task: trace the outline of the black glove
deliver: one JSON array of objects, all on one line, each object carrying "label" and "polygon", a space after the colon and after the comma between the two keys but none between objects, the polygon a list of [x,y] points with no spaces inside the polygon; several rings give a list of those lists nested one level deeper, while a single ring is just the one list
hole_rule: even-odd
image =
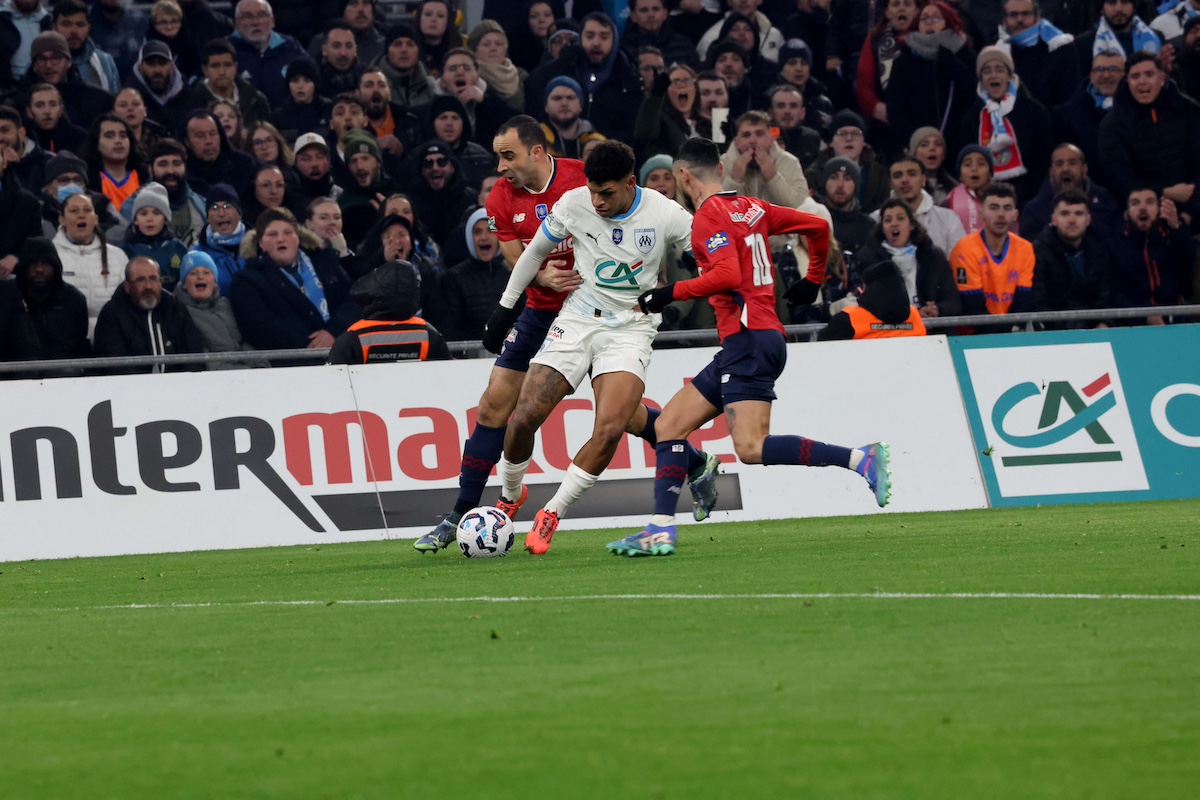
[{"label": "black glove", "polygon": [[647,314],[660,313],[674,300],[673,295],[674,283],[662,287],[646,291],[639,295],[638,302],[642,311]]},{"label": "black glove", "polygon": [[482,340],[484,348],[493,354],[500,355],[505,339],[520,313],[517,308],[508,309],[498,304],[488,321],[485,325]]},{"label": "black glove", "polygon": [[665,70],[656,76],[651,88],[651,94],[657,97],[665,97],[670,83],[670,78]]},{"label": "black glove", "polygon": [[803,277],[802,279],[794,283],[785,291],[784,296],[789,308],[794,308],[813,304],[818,296],[821,286]]}]

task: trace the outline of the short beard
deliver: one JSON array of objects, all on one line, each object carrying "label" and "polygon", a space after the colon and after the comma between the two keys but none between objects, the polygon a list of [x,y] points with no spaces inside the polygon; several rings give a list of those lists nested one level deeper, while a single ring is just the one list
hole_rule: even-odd
[{"label": "short beard", "polygon": [[151,297],[143,296],[139,296],[136,301],[139,308],[146,311],[152,311],[159,305],[160,297],[156,295]]}]

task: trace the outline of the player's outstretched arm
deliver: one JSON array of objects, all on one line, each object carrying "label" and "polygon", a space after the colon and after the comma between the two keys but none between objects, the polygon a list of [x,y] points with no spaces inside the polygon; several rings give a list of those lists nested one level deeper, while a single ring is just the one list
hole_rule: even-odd
[{"label": "player's outstretched arm", "polygon": [[495,354],[499,354],[505,338],[518,317],[517,303],[523,291],[536,276],[542,263],[558,243],[548,234],[543,226],[521,253],[512,269],[507,285],[497,305],[485,326],[482,339],[485,349]]}]

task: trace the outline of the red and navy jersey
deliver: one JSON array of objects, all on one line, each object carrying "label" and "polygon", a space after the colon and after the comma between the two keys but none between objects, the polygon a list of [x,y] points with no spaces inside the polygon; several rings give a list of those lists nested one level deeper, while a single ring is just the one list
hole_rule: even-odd
[{"label": "red and navy jersey", "polygon": [[719,337],[723,339],[744,329],[784,331],[775,309],[774,267],[768,241],[768,236],[795,233],[807,237],[810,257],[807,279],[821,285],[830,241],[830,225],[820,217],[794,209],[775,205],[753,197],[739,196],[732,192],[720,192],[704,200],[694,217],[691,237],[693,253],[700,271],[699,277],[675,284],[673,299],[684,300],[707,297],[715,312]]},{"label": "red and navy jersey", "polygon": [[[501,242],[519,240],[527,246],[556,202],[566,191],[586,184],[582,162],[574,159],[552,158],[552,173],[546,188],[538,194],[525,189],[515,189],[506,178],[498,181],[489,195],[486,205],[490,229],[496,233]],[[531,284],[526,290],[526,306],[535,310],[558,311],[569,295]],[[546,260],[565,260],[564,270],[574,270],[573,240],[569,237],[556,247]]]}]

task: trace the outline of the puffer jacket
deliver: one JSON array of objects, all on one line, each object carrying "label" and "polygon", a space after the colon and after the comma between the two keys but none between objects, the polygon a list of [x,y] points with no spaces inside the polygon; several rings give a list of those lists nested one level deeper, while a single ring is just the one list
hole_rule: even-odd
[{"label": "puffer jacket", "polygon": [[[86,299],[88,308],[88,337],[93,338],[100,311],[112,297],[113,293],[124,281],[124,270],[128,260],[126,254],[117,246],[103,243],[98,235],[93,237],[91,244],[79,245],[68,239],[61,226],[52,241],[59,255],[63,268],[63,280],[81,291]],[[107,265],[105,266],[102,251],[106,247]]]}]

